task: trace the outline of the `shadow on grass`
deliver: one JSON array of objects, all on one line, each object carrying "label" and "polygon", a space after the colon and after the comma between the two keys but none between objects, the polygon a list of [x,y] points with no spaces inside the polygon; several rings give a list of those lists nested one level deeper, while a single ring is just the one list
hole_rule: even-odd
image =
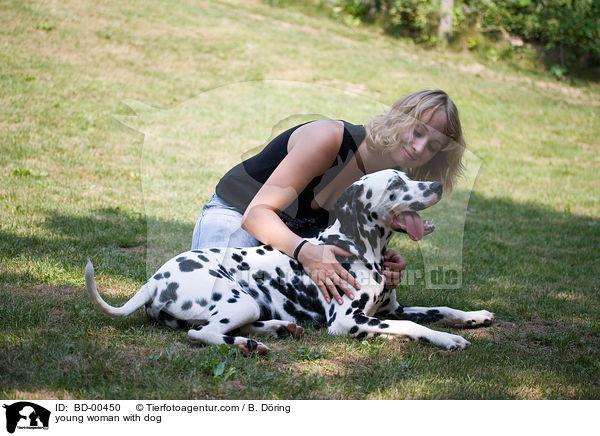
[{"label": "shadow on grass", "polygon": [[532,204],[520,204],[506,199],[488,198],[475,194],[471,197],[470,210],[465,229],[464,252],[465,263],[464,268],[465,282],[478,290],[494,302],[494,310],[502,313],[525,317],[540,316],[552,318],[554,314],[568,315],[573,317],[595,315],[597,328],[600,310],[599,285],[597,273],[600,269],[598,250],[600,243],[600,220],[552,210]]},{"label": "shadow on grass", "polygon": [[[107,277],[145,281],[145,257],[134,249],[145,244],[148,219],[119,210],[105,209],[84,217],[56,215],[47,218],[44,229],[50,236],[23,237],[4,233],[0,244],[0,255],[9,262],[20,257],[35,265],[21,272],[2,271],[1,331],[0,396],[10,397],[147,398],[421,398],[600,398],[600,344],[597,248],[600,244],[600,227],[598,219],[473,194],[464,234],[464,289],[448,292],[415,287],[399,289],[402,304],[447,305],[467,309],[484,308],[495,312],[499,323],[486,329],[457,331],[473,343],[468,349],[457,353],[446,352],[425,344],[393,344],[328,337],[324,332],[308,331],[309,336],[299,342],[268,340],[275,352],[265,359],[247,359],[218,347],[199,347],[188,345],[184,332],[172,332],[148,323],[141,312],[123,320],[113,320],[94,310],[80,286],[82,282],[57,285],[37,282],[32,270],[38,261],[49,260],[63,268],[83,270],[85,259],[92,256]],[[192,224],[159,222],[175,233],[191,236]],[[226,362],[227,380],[214,380],[214,369],[218,362]]]},{"label": "shadow on grass", "polygon": [[[0,269],[0,282],[6,286],[17,287],[36,285],[45,280],[48,276],[58,276],[58,281],[74,284],[68,275],[61,281],[60,273],[51,271],[40,271],[38,275],[31,272],[32,267],[38,268],[45,263],[51,264],[51,268],[58,266],[60,270],[80,270],[83,279],[83,269],[88,258],[92,259],[95,265],[101,268],[103,274],[111,275],[117,278],[127,278],[140,281],[146,280],[147,271],[144,267],[146,257],[148,228],[168,228],[174,234],[180,235],[185,242],[190,242],[194,224],[175,222],[166,222],[117,208],[108,208],[98,210],[87,216],[76,216],[55,214],[47,217],[41,229],[37,233],[44,236],[23,236],[0,231],[0,258],[5,259],[7,265],[12,262],[27,263],[30,271],[16,272],[6,268]],[[181,251],[187,249],[182,242]]]}]

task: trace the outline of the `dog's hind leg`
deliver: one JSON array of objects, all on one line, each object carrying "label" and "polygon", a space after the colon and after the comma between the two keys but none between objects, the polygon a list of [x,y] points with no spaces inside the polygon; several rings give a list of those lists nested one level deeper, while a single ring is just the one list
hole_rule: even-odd
[{"label": "dog's hind leg", "polygon": [[239,328],[258,320],[260,314],[260,310],[255,300],[248,296],[248,298],[240,298],[236,304],[232,304],[224,303],[216,305],[212,310],[209,318],[206,323],[194,327],[188,330],[188,336],[192,341],[208,345],[234,345],[240,348],[244,355],[248,355],[254,353],[261,354],[267,354],[270,350],[267,346],[260,342],[243,336],[229,335],[228,333]]},{"label": "dog's hind leg", "polygon": [[266,321],[256,321],[250,324],[245,325],[239,329],[240,333],[248,335],[266,333],[278,338],[283,338],[291,336],[295,339],[300,338],[304,333],[304,328],[292,322],[280,320],[268,320]]}]

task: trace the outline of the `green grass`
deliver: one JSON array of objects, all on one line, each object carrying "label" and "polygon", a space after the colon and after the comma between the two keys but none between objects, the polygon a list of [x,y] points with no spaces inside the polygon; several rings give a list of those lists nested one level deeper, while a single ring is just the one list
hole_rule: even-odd
[{"label": "green grass", "polygon": [[[118,2],[4,2],[0,8],[0,305],[0,398],[42,398],[405,399],[410,398],[477,399],[600,398],[600,270],[599,85],[594,83],[554,81],[551,76],[502,65],[483,65],[466,53],[425,50],[406,41],[390,39],[371,28],[348,27],[323,17],[249,1],[178,1]],[[83,270],[87,257],[94,261],[99,289],[112,304],[123,303],[146,279],[156,264],[188,247],[194,222],[222,173],[285,126],[317,115],[363,122],[405,93],[432,87],[445,89],[458,104],[470,152],[481,168],[456,196],[468,207],[463,232],[461,217],[441,216],[457,226],[458,236],[443,232],[418,246],[399,237],[393,243],[407,258],[410,272],[420,271],[437,249],[453,248],[462,240],[462,283],[458,289],[431,289],[418,281],[398,287],[399,300],[405,305],[438,305],[495,311],[498,322],[490,328],[452,331],[463,335],[473,344],[461,352],[445,352],[430,345],[379,340],[363,342],[311,330],[299,341],[266,339],[273,352],[265,358],[243,358],[238,351],[189,345],[184,332],[167,330],[148,323],[142,312],[123,320],[112,320],[94,310],[83,289]]]}]

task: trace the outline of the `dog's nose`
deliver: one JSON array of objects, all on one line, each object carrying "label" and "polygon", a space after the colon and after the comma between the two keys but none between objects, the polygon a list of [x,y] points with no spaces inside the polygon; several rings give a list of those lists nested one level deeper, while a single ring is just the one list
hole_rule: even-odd
[{"label": "dog's nose", "polygon": [[439,195],[442,195],[443,189],[443,185],[439,182],[433,182],[430,186],[430,188],[429,189]]}]

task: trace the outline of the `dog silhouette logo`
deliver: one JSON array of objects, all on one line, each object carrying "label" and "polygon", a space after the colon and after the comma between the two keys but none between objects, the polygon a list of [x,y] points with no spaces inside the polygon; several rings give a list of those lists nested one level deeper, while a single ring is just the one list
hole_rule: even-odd
[{"label": "dog silhouette logo", "polygon": [[2,405],[6,410],[6,426],[8,433],[14,433],[17,428],[22,429],[48,429],[51,412],[48,410],[34,403],[22,401],[9,405]]}]

